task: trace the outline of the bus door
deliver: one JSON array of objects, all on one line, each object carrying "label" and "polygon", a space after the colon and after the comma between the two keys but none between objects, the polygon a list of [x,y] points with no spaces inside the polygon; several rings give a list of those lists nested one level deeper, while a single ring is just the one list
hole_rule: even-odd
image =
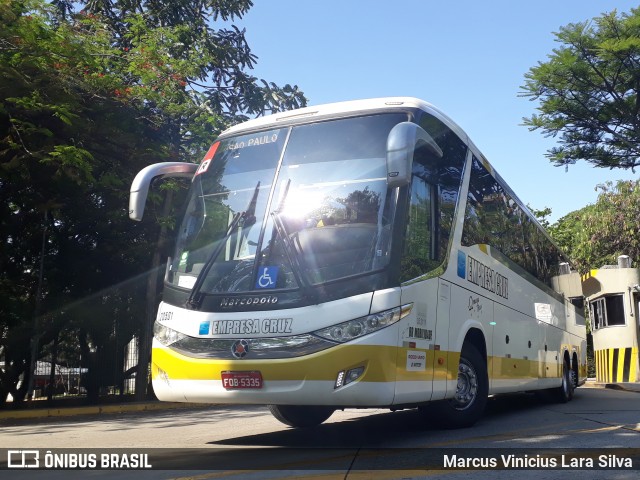
[{"label": "bus door", "polygon": [[411,314],[402,320],[399,332],[399,344],[397,360],[397,368],[395,396],[394,404],[430,401],[432,396],[434,372],[434,343],[436,331],[436,325],[441,308],[448,313],[448,303],[443,308],[443,303],[438,300],[438,277],[403,286],[401,296],[403,305],[409,303],[413,304]]},{"label": "bus door", "polygon": [[[407,212],[403,217],[407,219],[404,238],[404,248],[400,274],[402,285],[401,304],[413,303],[412,313],[401,322],[397,363],[396,404],[429,401],[432,397],[434,374],[436,322],[446,325],[448,320],[449,294],[444,292],[449,287],[440,286],[441,280],[433,273],[441,267],[446,250],[440,230],[441,187],[438,183],[437,166],[437,157],[430,149],[420,148],[415,150],[412,166],[411,182],[408,192]],[[444,299],[439,298],[441,292]]]}]

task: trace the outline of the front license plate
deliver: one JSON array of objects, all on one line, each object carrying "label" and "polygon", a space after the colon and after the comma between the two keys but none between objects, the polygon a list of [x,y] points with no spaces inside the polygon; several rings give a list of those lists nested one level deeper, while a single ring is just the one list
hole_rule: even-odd
[{"label": "front license plate", "polygon": [[261,389],[263,385],[263,379],[260,371],[223,371],[221,374],[222,384],[224,388],[228,390],[243,389]]}]

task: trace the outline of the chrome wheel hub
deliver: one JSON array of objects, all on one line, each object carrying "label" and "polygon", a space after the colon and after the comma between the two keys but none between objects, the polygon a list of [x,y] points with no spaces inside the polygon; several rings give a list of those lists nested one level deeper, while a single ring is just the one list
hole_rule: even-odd
[{"label": "chrome wheel hub", "polygon": [[478,377],[476,372],[472,366],[465,359],[461,359],[460,361],[458,373],[456,394],[453,400],[453,407],[459,410],[463,410],[469,407],[474,401],[478,393]]}]

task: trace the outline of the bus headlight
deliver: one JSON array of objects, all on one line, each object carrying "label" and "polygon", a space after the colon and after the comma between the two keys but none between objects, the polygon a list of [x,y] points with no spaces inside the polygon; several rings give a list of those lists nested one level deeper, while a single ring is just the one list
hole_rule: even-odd
[{"label": "bus headlight", "polygon": [[379,330],[395,323],[408,315],[411,311],[413,304],[408,304],[403,306],[351,320],[313,332],[316,335],[325,339],[340,343],[344,343]]},{"label": "bus headlight", "polygon": [[186,335],[163,325],[155,321],[153,329],[154,337],[161,343],[166,346],[169,346],[187,337]]}]

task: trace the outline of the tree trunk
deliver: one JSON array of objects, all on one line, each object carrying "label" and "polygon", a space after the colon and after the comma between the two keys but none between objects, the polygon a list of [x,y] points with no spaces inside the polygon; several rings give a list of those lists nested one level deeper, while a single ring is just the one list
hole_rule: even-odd
[{"label": "tree trunk", "polygon": [[55,369],[57,361],[57,356],[59,340],[59,334],[56,333],[53,343],[51,357],[51,361],[49,377],[47,396],[47,403],[51,406],[53,402],[53,395],[56,389],[55,374]]},{"label": "tree trunk", "polygon": [[42,236],[39,271],[37,287],[35,298],[35,304],[33,316],[33,331],[31,340],[30,373],[27,380],[25,376],[25,382],[27,385],[26,390],[28,398],[32,399],[39,349],[39,342],[41,334],[40,329],[40,322],[39,317],[42,306],[42,294],[44,278],[44,262],[46,250],[46,245],[48,226],[48,209],[44,209],[44,220],[42,232]]}]

